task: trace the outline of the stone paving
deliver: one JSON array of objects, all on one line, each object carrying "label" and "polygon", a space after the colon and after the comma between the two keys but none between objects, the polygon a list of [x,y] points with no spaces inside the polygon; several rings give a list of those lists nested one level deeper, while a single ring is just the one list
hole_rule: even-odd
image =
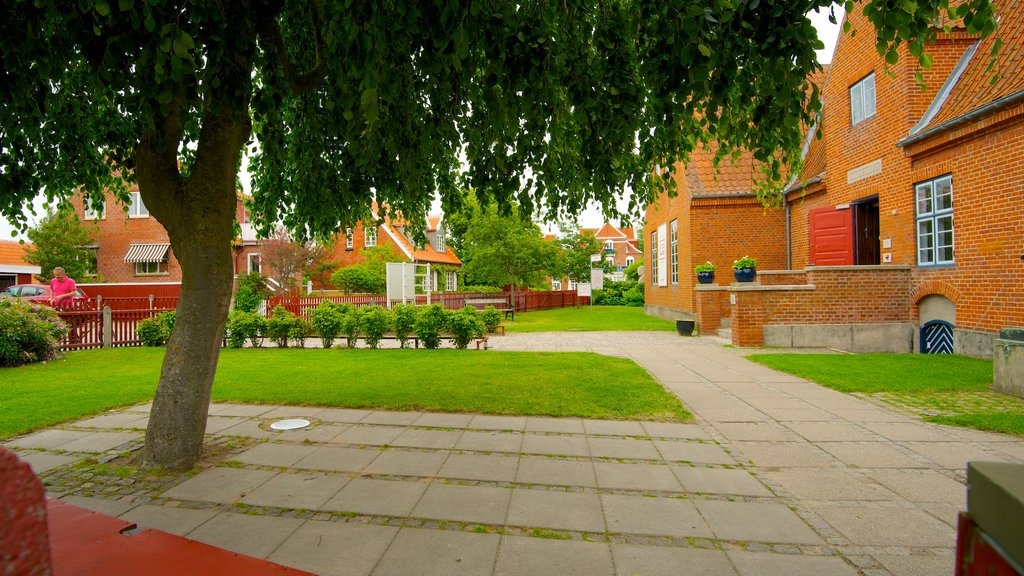
[{"label": "stone paving", "polygon": [[[588,351],[631,358],[647,369],[696,414],[695,424],[682,424],[221,404],[212,405],[207,429],[218,463],[190,477],[140,475],[73,465],[87,456],[103,464],[140,444],[149,406],[132,407],[7,441],[46,481],[50,495],[151,527],[316,573],[332,575],[467,574],[500,575],[917,575],[952,574],[956,514],[965,504],[964,470],[967,460],[1024,461],[1024,442],[1014,437],[935,425],[758,365],[712,338],[682,338],[669,333],[565,333],[514,335],[490,339],[495,350]],[[314,422],[306,431],[275,432],[267,428],[270,420],[302,416]]]}]

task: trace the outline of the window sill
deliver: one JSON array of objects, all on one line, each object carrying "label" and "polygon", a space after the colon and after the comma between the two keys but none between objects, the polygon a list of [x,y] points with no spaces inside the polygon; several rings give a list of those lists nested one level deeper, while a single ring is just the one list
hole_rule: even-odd
[{"label": "window sill", "polygon": [[154,276],[169,276],[169,272],[159,272],[157,273],[137,273],[134,275],[138,277],[143,276],[151,277]]},{"label": "window sill", "polygon": [[130,219],[147,219],[151,217],[148,215],[128,215],[129,220]]},{"label": "window sill", "polygon": [[953,262],[948,263],[930,264],[917,264],[915,268],[922,269],[932,269],[955,268],[957,263]]}]

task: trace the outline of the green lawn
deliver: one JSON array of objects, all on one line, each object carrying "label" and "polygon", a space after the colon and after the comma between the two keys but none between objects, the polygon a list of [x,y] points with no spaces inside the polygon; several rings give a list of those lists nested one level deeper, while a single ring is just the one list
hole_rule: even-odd
[{"label": "green lawn", "polygon": [[[266,349],[223,349],[212,394],[214,401],[482,413],[682,421],[691,417],[684,407],[632,361],[587,353],[543,353],[441,350]],[[164,350],[151,348],[117,348],[69,353],[65,359],[42,364],[0,370],[0,439],[120,406],[143,402],[153,397]]]},{"label": "green lawn", "polygon": [[586,306],[579,308],[564,308],[521,313],[516,313],[514,321],[506,319],[503,323],[509,332],[583,331],[675,331],[675,323],[646,315],[641,307],[611,306]]},{"label": "green lawn", "polygon": [[749,359],[778,370],[796,375],[843,392],[865,394],[901,409],[918,414],[928,421],[1024,436],[1024,401],[1014,397],[989,391],[992,380],[992,362],[963,356],[872,354],[856,355],[804,354],[752,354]]}]

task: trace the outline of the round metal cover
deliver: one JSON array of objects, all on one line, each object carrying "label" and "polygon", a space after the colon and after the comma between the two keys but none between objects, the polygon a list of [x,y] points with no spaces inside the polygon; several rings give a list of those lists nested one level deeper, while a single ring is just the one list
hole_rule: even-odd
[{"label": "round metal cover", "polygon": [[310,426],[310,421],[303,419],[285,419],[272,423],[270,427],[275,430],[292,430],[301,429]]}]

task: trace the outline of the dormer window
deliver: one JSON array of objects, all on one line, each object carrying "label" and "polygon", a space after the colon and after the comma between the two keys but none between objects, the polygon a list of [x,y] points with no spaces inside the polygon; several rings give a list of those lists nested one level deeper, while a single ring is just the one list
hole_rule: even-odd
[{"label": "dormer window", "polygon": [[873,72],[850,87],[851,125],[855,125],[866,119],[876,115],[876,102],[875,77]]},{"label": "dormer window", "polygon": [[446,249],[444,230],[439,228],[436,234],[436,248],[439,253],[445,253]]},{"label": "dormer window", "polygon": [[364,229],[364,247],[372,247],[376,245],[377,241],[377,231],[376,227],[368,227]]}]

